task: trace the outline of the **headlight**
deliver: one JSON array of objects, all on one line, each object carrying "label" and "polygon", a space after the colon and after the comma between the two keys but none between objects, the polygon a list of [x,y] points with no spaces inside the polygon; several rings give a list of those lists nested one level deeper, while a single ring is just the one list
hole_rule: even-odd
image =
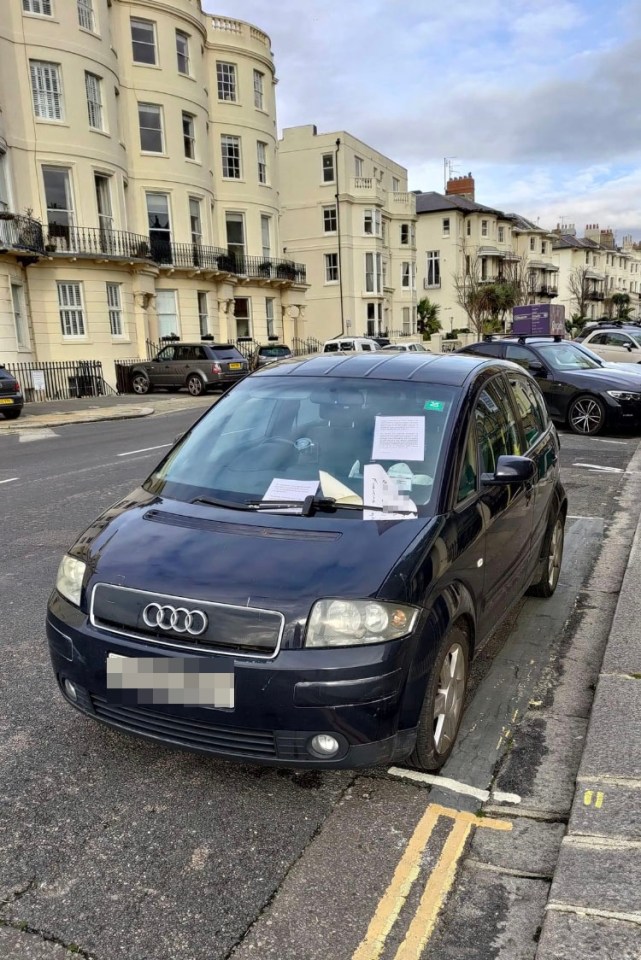
[{"label": "headlight", "polygon": [[637,401],[641,400],[641,393],[615,390],[606,391],[609,396],[617,400],[630,401]]},{"label": "headlight", "polygon": [[398,639],[411,633],[415,625],[419,612],[416,608],[405,605],[375,601],[350,601],[333,599],[317,601],[313,606],[307,625],[305,643],[306,647],[333,647],[359,645],[383,642]]},{"label": "headlight", "polygon": [[68,555],[64,555],[59,567],[56,580],[56,589],[73,604],[79,607],[83,582],[86,570],[86,564],[82,561]]}]

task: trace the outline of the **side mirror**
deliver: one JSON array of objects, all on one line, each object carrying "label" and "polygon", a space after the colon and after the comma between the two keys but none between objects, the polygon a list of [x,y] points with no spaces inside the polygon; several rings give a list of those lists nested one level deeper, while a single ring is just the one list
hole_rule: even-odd
[{"label": "side mirror", "polygon": [[628,352],[632,352],[632,351],[634,348],[632,344],[628,343],[627,345],[626,343],[626,347],[628,351]]},{"label": "side mirror", "polygon": [[157,356],[155,356],[152,360],[152,362],[161,362],[161,358],[160,358]]},{"label": "side mirror", "polygon": [[482,474],[481,481],[483,485],[513,485],[524,484],[532,480],[535,474],[535,464],[530,458],[518,456],[503,455],[498,458],[495,474]]},{"label": "side mirror", "polygon": [[540,361],[534,360],[530,361],[527,368],[530,373],[535,376],[545,376],[547,372],[545,367]]}]

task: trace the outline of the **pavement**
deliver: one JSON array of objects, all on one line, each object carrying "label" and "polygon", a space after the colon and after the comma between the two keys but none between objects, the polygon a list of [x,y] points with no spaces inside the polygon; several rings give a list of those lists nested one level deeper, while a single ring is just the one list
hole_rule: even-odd
[{"label": "pavement", "polygon": [[27,429],[40,429],[53,428],[78,423],[133,419],[150,416],[156,413],[169,413],[193,409],[201,411],[206,407],[215,403],[219,396],[210,394],[196,399],[186,394],[153,393],[142,397],[131,394],[52,401],[26,403],[19,419],[9,421],[0,416],[0,435]]}]

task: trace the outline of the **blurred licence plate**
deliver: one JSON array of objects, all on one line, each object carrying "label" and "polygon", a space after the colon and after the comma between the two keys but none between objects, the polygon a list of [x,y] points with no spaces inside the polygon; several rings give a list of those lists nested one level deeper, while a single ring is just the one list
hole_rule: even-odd
[{"label": "blurred licence plate", "polygon": [[233,663],[220,663],[204,657],[183,658],[179,657],[151,657],[135,658],[109,653],[106,661],[107,689],[113,697],[115,691],[119,700],[147,705],[189,705],[234,710],[234,680]]},{"label": "blurred licence plate", "polygon": [[13,398],[1,398],[0,400],[0,404],[10,404],[14,403]]},{"label": "blurred licence plate", "polygon": [[236,363],[230,363],[229,365],[229,369],[231,370],[235,370],[242,369],[242,364],[238,362],[234,362]]}]

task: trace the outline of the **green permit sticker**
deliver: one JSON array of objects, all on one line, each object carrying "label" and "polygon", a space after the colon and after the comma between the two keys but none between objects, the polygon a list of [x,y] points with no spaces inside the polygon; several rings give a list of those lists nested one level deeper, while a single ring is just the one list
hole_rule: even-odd
[{"label": "green permit sticker", "polygon": [[443,412],[445,404],[441,401],[430,400],[425,402],[424,407],[425,411],[436,411]]}]

